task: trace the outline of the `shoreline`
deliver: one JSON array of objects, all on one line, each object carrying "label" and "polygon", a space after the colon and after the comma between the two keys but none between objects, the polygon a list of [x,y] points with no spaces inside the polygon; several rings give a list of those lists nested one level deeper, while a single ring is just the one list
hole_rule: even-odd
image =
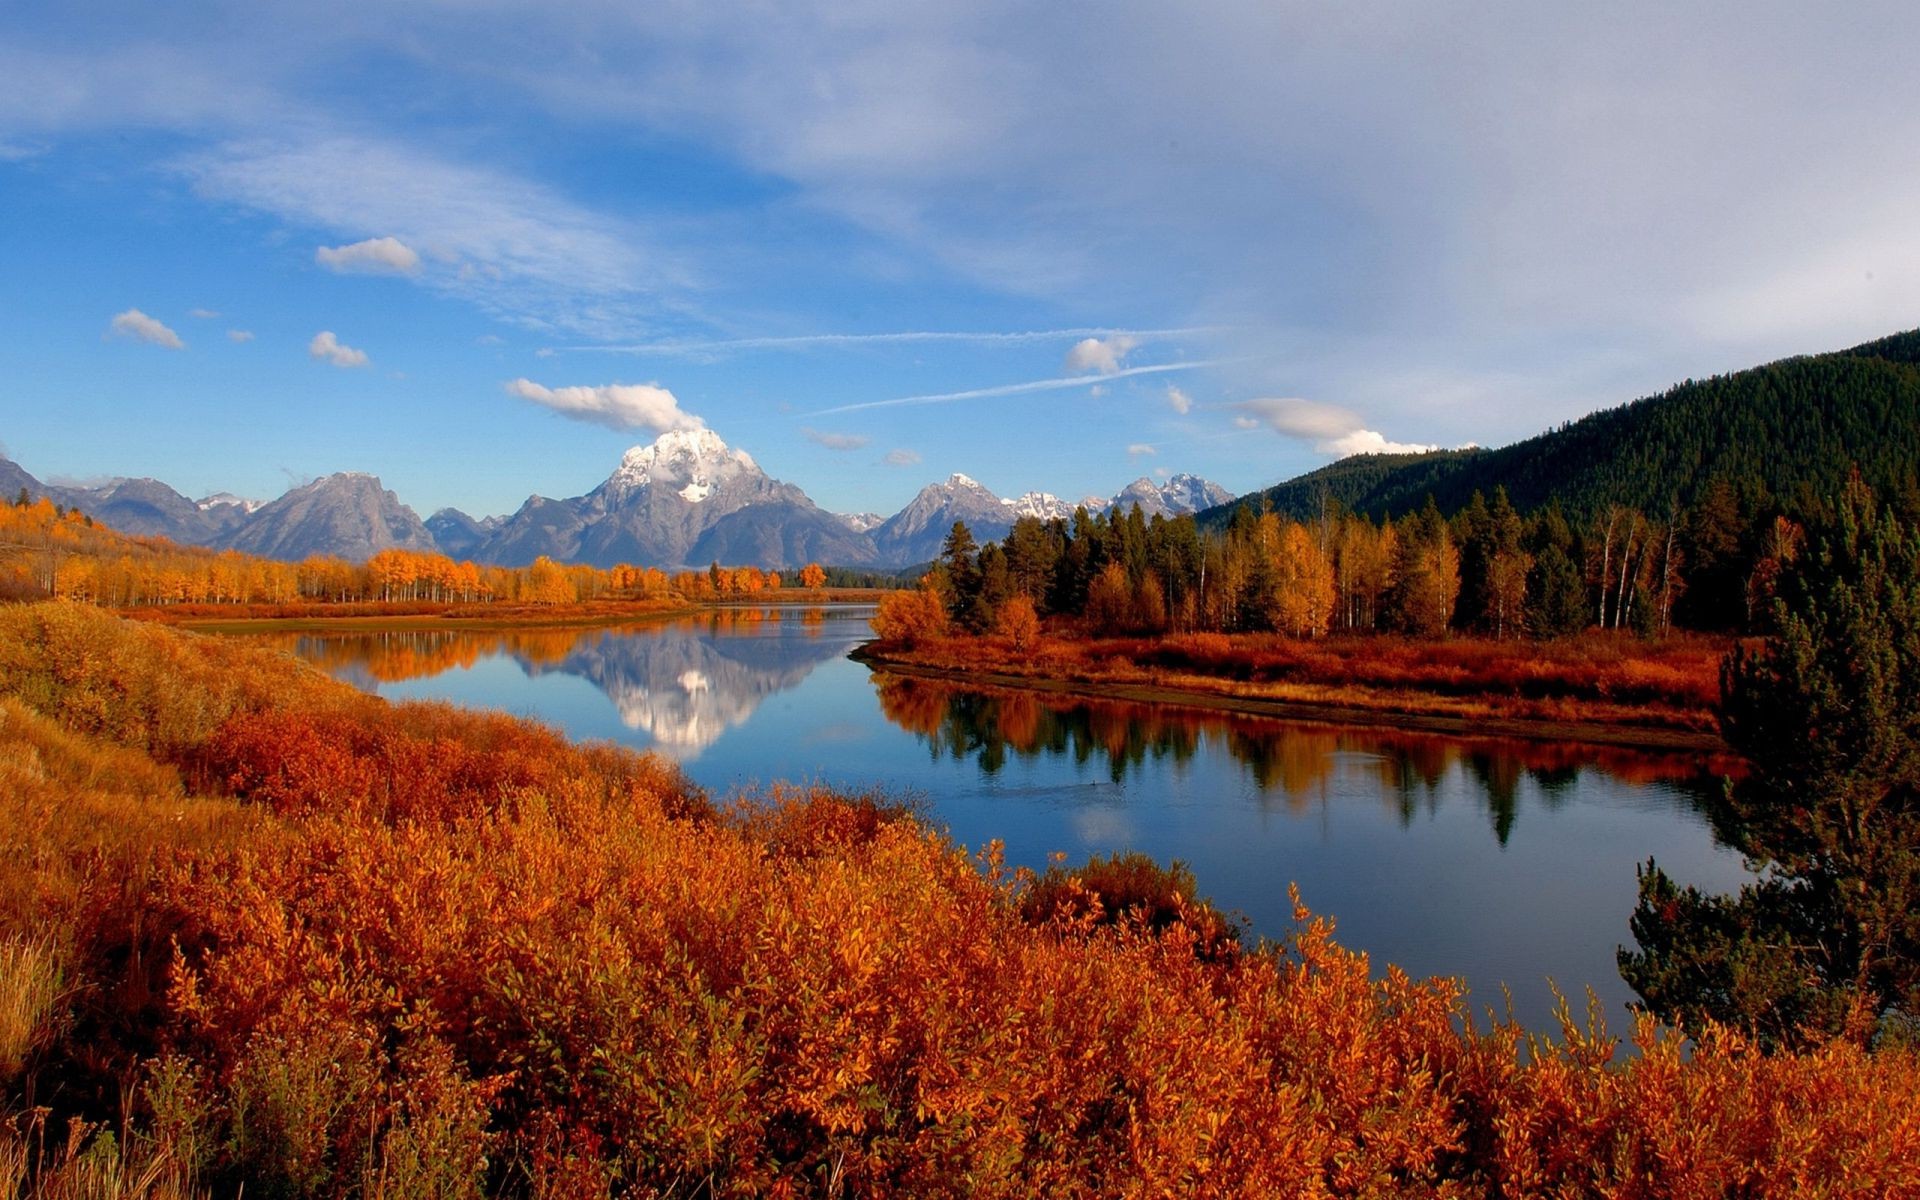
[{"label": "shoreline", "polygon": [[233,634],[461,630],[493,631],[523,628],[600,627],[668,620],[754,608],[799,608],[873,603],[865,595],[849,595],[850,589],[830,590],[825,596],[784,590],[760,597],[711,600],[662,605],[601,603],[540,608],[525,606],[490,608],[469,605],[409,606],[413,611],[393,612],[365,611],[362,605],[344,606],[363,610],[332,613],[308,611],[284,614],[181,612],[159,607],[137,607],[108,610],[123,618],[197,632]]},{"label": "shoreline", "polygon": [[1731,756],[1732,750],[1717,734],[1660,727],[1550,719],[1409,712],[1382,706],[1347,705],[1241,695],[1171,682],[1130,682],[1085,680],[998,670],[984,670],[928,665],[877,650],[875,641],[857,646],[848,656],[875,671],[960,684],[1108,700],[1159,704],[1232,714],[1335,725],[1385,727],[1470,737],[1510,737],[1537,741],[1582,743],[1651,751]]}]

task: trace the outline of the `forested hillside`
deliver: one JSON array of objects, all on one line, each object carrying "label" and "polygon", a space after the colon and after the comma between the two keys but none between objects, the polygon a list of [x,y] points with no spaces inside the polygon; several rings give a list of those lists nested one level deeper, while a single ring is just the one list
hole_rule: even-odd
[{"label": "forested hillside", "polygon": [[1528,511],[1557,500],[1568,518],[1577,521],[1615,504],[1653,513],[1694,506],[1716,479],[1727,481],[1746,509],[1778,508],[1803,515],[1815,506],[1809,498],[1834,495],[1856,466],[1865,481],[1909,513],[1920,504],[1920,335],[1919,329],[1835,353],[1792,358],[1723,376],[1681,383],[1665,393],[1610,409],[1501,449],[1351,457],[1203,514],[1202,527],[1223,528],[1239,506],[1303,518],[1317,514],[1329,502],[1376,518],[1413,512],[1431,495],[1444,512],[1465,508],[1475,491],[1488,495],[1503,486],[1515,507]]}]

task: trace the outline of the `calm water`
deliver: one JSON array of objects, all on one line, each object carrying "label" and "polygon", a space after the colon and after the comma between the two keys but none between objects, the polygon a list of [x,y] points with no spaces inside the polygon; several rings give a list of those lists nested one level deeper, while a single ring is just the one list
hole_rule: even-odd
[{"label": "calm water", "polygon": [[1598,993],[1618,1031],[1630,993],[1613,966],[1635,898],[1635,866],[1653,855],[1680,882],[1732,891],[1745,877],[1738,857],[1715,843],[1692,798],[1718,783],[1687,757],[1227,717],[1148,705],[1063,701],[1015,693],[986,694],[871,672],[845,655],[868,635],[868,609],[734,609],[678,623],[617,629],[287,637],[288,645],[347,680],[391,698],[438,698],[538,717],[578,737],[611,739],[668,754],[716,796],[781,780],[878,787],[923,799],[932,817],[970,848],[1000,838],[1010,861],[1042,868],[1057,850],[1080,862],[1091,853],[1133,849],[1191,865],[1206,896],[1247,916],[1255,933],[1282,935],[1289,927],[1288,883],[1297,883],[1308,906],[1336,918],[1339,941],[1413,973],[1464,975],[1480,1004],[1500,1004],[1503,984],[1529,1026],[1551,1025],[1551,978],[1581,1007],[1585,987]]}]

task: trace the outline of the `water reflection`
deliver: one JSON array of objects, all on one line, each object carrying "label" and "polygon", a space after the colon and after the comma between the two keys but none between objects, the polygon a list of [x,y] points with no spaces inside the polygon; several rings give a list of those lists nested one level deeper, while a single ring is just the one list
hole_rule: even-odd
[{"label": "water reflection", "polygon": [[893,723],[919,737],[933,758],[975,762],[989,778],[1000,774],[1010,761],[1064,760],[1081,767],[1096,763],[1116,786],[1158,764],[1182,765],[1221,752],[1237,764],[1264,809],[1303,814],[1325,804],[1331,795],[1373,794],[1403,828],[1436,808],[1449,772],[1458,767],[1470,777],[1494,836],[1502,847],[1509,842],[1520,810],[1523,781],[1531,779],[1538,804],[1550,811],[1564,805],[1583,769],[1629,786],[1664,783],[1667,790],[1704,804],[1733,762],[1695,754],[1656,754],[1624,749],[1513,739],[1472,739],[1379,727],[1336,726],[1255,718],[1173,706],[1061,697],[1014,690],[977,690],[948,682],[879,672],[872,676],[881,711]]},{"label": "water reflection", "polygon": [[1690,756],[1272,721],[1142,704],[1099,702],[1028,692],[990,692],[872,672],[844,655],[870,636],[871,607],[729,609],[687,620],[609,628],[421,629],[277,637],[284,646],[384,696],[444,700],[534,716],[581,738],[605,738],[676,754],[696,783],[717,795],[785,779],[924,797],[931,817],[966,847],[1000,841],[1010,864],[1043,868],[1056,851],[1075,859],[1130,849],[1189,864],[1212,900],[1248,916],[1256,933],[1278,937],[1291,926],[1290,883],[1315,910],[1337,917],[1342,942],[1417,975],[1461,974],[1490,1002],[1507,982],[1529,1028],[1554,1028],[1551,977],[1577,998],[1591,984],[1617,1019],[1630,997],[1613,960],[1636,900],[1635,867],[1653,853],[1675,877],[1713,892],[1733,890],[1745,877],[1739,856],[1718,845],[1695,805],[1704,764]]},{"label": "water reflection", "polygon": [[678,758],[692,758],[731,729],[745,724],[768,697],[796,687],[821,663],[845,654],[845,642],[822,639],[822,612],[771,607],[719,610],[672,622],[608,628],[412,629],[291,635],[277,639],[299,656],[371,691],[381,684],[428,678],[500,657],[515,662],[530,680],[559,674],[584,680],[604,694],[624,727],[645,735],[651,747]]}]

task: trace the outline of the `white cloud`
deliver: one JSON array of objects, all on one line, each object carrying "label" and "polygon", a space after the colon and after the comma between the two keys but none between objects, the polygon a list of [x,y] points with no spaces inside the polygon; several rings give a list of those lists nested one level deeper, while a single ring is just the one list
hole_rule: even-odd
[{"label": "white cloud", "polygon": [[211,319],[216,318],[221,314],[217,311],[201,307],[197,307],[189,310],[188,316],[197,319]]},{"label": "white cloud", "polygon": [[1088,337],[1074,344],[1066,354],[1063,366],[1066,371],[1077,373],[1096,371],[1104,375],[1112,375],[1122,370],[1126,355],[1138,346],[1138,339],[1126,334],[1119,334],[1108,338]]},{"label": "white cloud", "polygon": [[1127,448],[1127,454],[1132,457],[1150,456],[1158,454],[1157,448],[1151,444],[1141,443],[1132,443]]},{"label": "white cloud", "polygon": [[390,235],[334,247],[321,246],[315,250],[315,262],[337,273],[393,274],[414,275],[420,271],[421,259],[411,247]]},{"label": "white cloud", "polygon": [[110,321],[109,335],[137,340],[175,350],[185,349],[185,344],[173,330],[161,322],[137,309],[131,308],[114,316]]},{"label": "white cloud", "polygon": [[1282,434],[1305,439],[1329,439],[1361,428],[1362,422],[1357,414],[1337,406],[1296,398],[1262,398],[1242,402],[1234,406],[1250,417]]},{"label": "white cloud", "polygon": [[1315,449],[1340,457],[1345,457],[1357,454],[1420,454],[1440,449],[1437,445],[1408,443],[1390,441],[1376,431],[1361,429],[1317,445]]},{"label": "white cloud", "polygon": [[1168,405],[1174,412],[1184,415],[1191,411],[1193,402],[1190,395],[1176,385],[1169,385],[1166,391],[1166,401]]},{"label": "white cloud", "polygon": [[547,387],[524,378],[518,378],[504,385],[510,394],[548,408],[569,418],[619,429],[642,429],[657,433],[704,428],[705,422],[699,417],[680,408],[677,398],[668,390],[655,384]]},{"label": "white cloud", "polygon": [[1422,453],[1433,450],[1438,446],[1390,441],[1384,435],[1366,428],[1359,414],[1337,406],[1299,398],[1262,398],[1242,402],[1234,406],[1241,412],[1233,419],[1236,428],[1253,429],[1265,426],[1280,434],[1312,442],[1317,451],[1339,457],[1371,453]]},{"label": "white cloud", "polygon": [[226,336],[229,340],[236,343],[245,343],[254,340],[255,335],[252,331],[239,329],[229,329]]},{"label": "white cloud", "polygon": [[356,368],[370,365],[369,356],[363,351],[340,343],[332,331],[320,331],[311,341],[308,348],[310,356],[341,368]]},{"label": "white cloud", "polygon": [[807,439],[828,449],[839,451],[849,451],[859,449],[869,444],[871,438],[865,435],[824,432],[804,427],[802,431]]},{"label": "white cloud", "polygon": [[902,467],[916,465],[922,461],[922,456],[914,450],[905,448],[897,448],[890,451],[885,455],[883,460],[887,465]]}]

